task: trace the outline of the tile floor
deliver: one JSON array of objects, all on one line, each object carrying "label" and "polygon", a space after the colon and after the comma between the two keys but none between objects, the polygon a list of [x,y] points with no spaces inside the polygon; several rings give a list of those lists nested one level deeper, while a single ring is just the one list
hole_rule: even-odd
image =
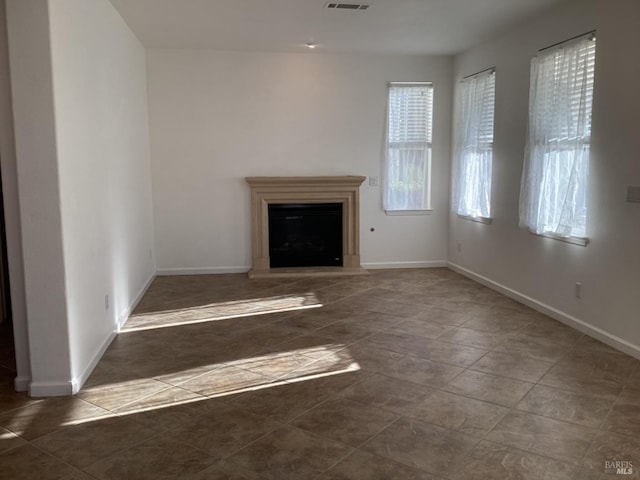
[{"label": "tile floor", "polygon": [[0,479],[158,479],[299,480],[568,479],[619,479],[605,462],[632,462],[633,474],[622,478],[640,478],[640,362],[446,269],[379,271],[360,277],[250,281],[243,275],[158,277],[78,395],[72,398],[33,399],[11,392],[11,362],[0,363]]}]

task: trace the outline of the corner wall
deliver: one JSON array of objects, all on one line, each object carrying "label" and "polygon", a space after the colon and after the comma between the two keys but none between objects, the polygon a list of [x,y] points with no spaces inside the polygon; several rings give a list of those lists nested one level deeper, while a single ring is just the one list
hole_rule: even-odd
[{"label": "corner wall", "polygon": [[31,376],[25,293],[21,227],[15,141],[11,92],[11,82],[9,70],[9,54],[6,9],[5,0],[0,0],[0,170],[2,174],[2,188],[4,209],[10,290],[11,296],[13,333],[16,355],[16,363],[17,377],[15,381],[15,388],[19,391],[27,391]]},{"label": "corner wall", "polygon": [[434,81],[435,96],[432,194],[434,213],[422,216],[386,216],[382,210],[381,187],[369,187],[366,181],[361,188],[361,259],[365,267],[445,265],[446,247],[450,147],[451,57],[359,55],[333,55],[311,52],[298,54],[219,52],[210,51],[149,49],[147,55],[154,208],[159,273],[217,273],[248,270],[251,264],[250,247],[250,195],[245,176],[365,175],[382,177],[381,160],[388,81]]},{"label": "corner wall", "polygon": [[22,227],[28,326],[32,375],[30,389],[32,396],[65,395],[77,392],[92,370],[134,304],[154,275],[152,210],[146,96],[145,50],[108,0],[7,0],[11,77],[14,113],[19,193]]},{"label": "corner wall", "polygon": [[[636,53],[640,40],[640,4],[634,0],[580,0],[563,4],[537,20],[495,40],[479,46],[456,57],[454,79],[456,83],[464,76],[491,66],[496,66],[496,101],[491,225],[475,223],[451,216],[449,232],[449,259],[452,265],[467,274],[546,311],[555,317],[640,358],[640,330],[638,326],[640,307],[640,221],[640,205],[625,202],[627,185],[640,185],[640,145],[637,140],[640,129],[640,95],[632,80],[640,77],[640,56]],[[533,235],[518,228],[518,202],[527,126],[530,60],[539,49],[593,29],[597,30],[596,74],[593,113],[587,235],[592,239],[587,248]],[[575,298],[575,282],[582,282],[582,299]]]},{"label": "corner wall", "polygon": [[50,2],[51,20],[51,42],[56,129],[60,175],[61,205],[65,261],[72,374],[75,391],[84,382],[110,342],[119,325],[126,321],[132,305],[147,286],[155,272],[153,257],[153,218],[151,194],[145,58],[145,49],[108,0],[56,0]]}]

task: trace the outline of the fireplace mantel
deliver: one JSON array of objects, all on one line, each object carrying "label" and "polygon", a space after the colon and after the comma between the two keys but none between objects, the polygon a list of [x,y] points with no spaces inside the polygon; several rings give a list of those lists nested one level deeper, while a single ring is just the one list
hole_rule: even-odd
[{"label": "fireplace mantel", "polygon": [[[288,276],[306,276],[358,274],[367,273],[360,265],[359,234],[359,187],[367,177],[361,176],[312,176],[308,177],[245,177],[251,189],[252,232],[252,269],[249,273],[250,278]],[[291,269],[270,269],[269,257],[268,205],[275,203],[341,203],[343,207],[343,267],[315,267]]]}]

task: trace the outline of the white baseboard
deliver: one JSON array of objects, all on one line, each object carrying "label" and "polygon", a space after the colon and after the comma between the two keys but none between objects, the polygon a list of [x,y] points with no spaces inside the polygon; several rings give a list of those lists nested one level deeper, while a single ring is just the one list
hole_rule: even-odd
[{"label": "white baseboard", "polygon": [[211,267],[179,268],[166,268],[157,270],[157,276],[180,275],[191,275],[214,274],[241,273],[246,273],[252,268],[248,266],[239,266],[235,267]]},{"label": "white baseboard", "polygon": [[112,331],[105,339],[102,344],[89,363],[81,373],[72,379],[71,383],[72,389],[72,394],[76,394],[81,388],[87,380],[117,334],[126,321],[133,310],[150,286],[157,275],[153,271],[134,298],[130,303],[116,318],[116,330]]},{"label": "white baseboard", "polygon": [[150,286],[153,281],[156,277],[156,272],[154,271],[149,277],[138,292],[134,299],[130,302],[129,306],[122,311],[118,316],[116,320],[117,322],[117,331],[120,331],[122,327],[126,322],[131,313],[135,308],[142,298]]},{"label": "white baseboard", "polygon": [[29,395],[32,397],[67,396],[74,395],[74,387],[72,381],[61,381],[59,382],[31,382],[29,388]]},{"label": "white baseboard", "polygon": [[439,261],[423,261],[401,262],[380,262],[362,263],[362,267],[366,269],[379,269],[420,268],[440,268],[448,266],[448,262],[444,260]]},{"label": "white baseboard", "polygon": [[71,382],[72,388],[71,394],[76,394],[82,387],[89,377],[109,346],[118,333],[114,331],[110,333],[96,353],[80,375],[73,378]]},{"label": "white baseboard", "polygon": [[31,377],[19,376],[17,376],[14,380],[14,387],[16,391],[20,392],[24,392],[29,390],[30,383],[31,381]]},{"label": "white baseboard", "polygon": [[576,329],[608,345],[634,357],[640,359],[640,347],[590,324],[535,299],[503,285],[479,274],[451,262],[448,263],[449,268],[477,282],[503,294],[540,312],[566,325]]}]

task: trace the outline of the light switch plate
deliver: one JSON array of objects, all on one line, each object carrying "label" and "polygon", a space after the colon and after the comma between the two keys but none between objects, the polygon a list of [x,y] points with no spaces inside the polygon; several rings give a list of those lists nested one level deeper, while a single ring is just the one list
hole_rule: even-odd
[{"label": "light switch plate", "polygon": [[369,186],[378,186],[379,184],[379,180],[377,176],[370,176],[369,179]]},{"label": "light switch plate", "polygon": [[627,202],[636,203],[640,203],[640,186],[628,186],[627,189]]}]

